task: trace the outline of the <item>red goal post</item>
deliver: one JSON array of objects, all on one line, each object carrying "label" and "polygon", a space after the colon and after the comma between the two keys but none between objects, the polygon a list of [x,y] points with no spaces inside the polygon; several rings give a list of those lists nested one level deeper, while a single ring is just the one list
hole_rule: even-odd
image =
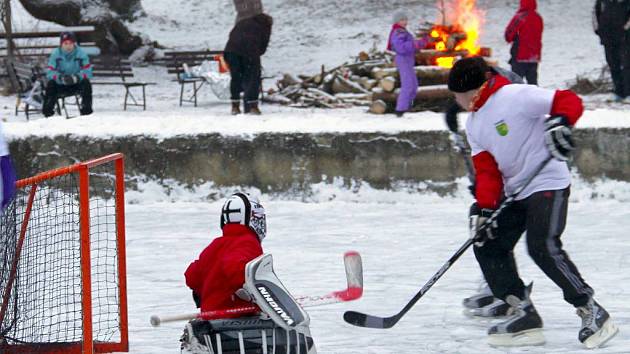
[{"label": "red goal post", "polygon": [[125,249],[124,166],[122,154],[113,154],[104,157],[52,170],[18,181],[16,198],[0,213],[0,353],[99,353],[128,351],[128,328]]}]

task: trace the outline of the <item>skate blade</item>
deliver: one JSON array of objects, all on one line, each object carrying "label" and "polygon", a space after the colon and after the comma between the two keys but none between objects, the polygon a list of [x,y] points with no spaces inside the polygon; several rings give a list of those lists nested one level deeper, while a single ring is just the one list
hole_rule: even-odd
[{"label": "skate blade", "polygon": [[600,347],[606,343],[610,340],[617,334],[619,330],[617,326],[613,323],[612,319],[609,318],[604,324],[601,329],[596,332],[590,337],[584,341],[584,345],[589,349],[594,349]]},{"label": "skate blade", "polygon": [[478,313],[475,310],[471,309],[464,309],[463,311],[463,315],[467,317],[483,323],[491,323],[495,321],[502,320],[504,320],[510,316],[485,316]]},{"label": "skate blade", "polygon": [[495,334],[489,335],[488,342],[489,345],[495,347],[506,347],[529,346],[543,345],[546,341],[542,329],[538,328],[537,329],[533,329],[511,334]]}]

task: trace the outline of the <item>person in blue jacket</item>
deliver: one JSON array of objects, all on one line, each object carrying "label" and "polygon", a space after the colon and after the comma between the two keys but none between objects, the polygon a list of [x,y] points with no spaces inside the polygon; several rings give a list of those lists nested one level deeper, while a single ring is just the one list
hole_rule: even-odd
[{"label": "person in blue jacket", "polygon": [[80,115],[88,115],[92,113],[92,88],[89,80],[92,78],[92,68],[87,55],[80,46],[78,46],[75,34],[71,32],[63,32],[60,37],[60,47],[55,49],[51,54],[48,61],[47,74],[48,83],[46,86],[43,109],[43,114],[47,117],[54,115],[54,109],[57,98],[61,95],[77,94],[81,95]]}]

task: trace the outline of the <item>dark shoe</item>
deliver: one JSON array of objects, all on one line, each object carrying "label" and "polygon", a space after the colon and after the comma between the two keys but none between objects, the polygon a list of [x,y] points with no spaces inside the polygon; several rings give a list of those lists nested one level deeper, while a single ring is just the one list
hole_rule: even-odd
[{"label": "dark shoe", "polygon": [[260,115],[262,114],[258,107],[258,103],[247,103],[246,106],[245,113],[247,114],[256,115]]},{"label": "dark shoe", "polygon": [[84,116],[85,115],[89,115],[93,113],[93,110],[91,108],[88,108],[80,110],[80,115]]},{"label": "dark shoe", "polygon": [[582,323],[578,338],[589,349],[597,348],[603,345],[618,333],[618,329],[612,321],[608,312],[600,305],[591,298],[588,303],[584,306],[577,308],[576,313],[582,318]]},{"label": "dark shoe", "polygon": [[236,115],[241,114],[240,106],[240,102],[238,101],[234,102],[232,102],[232,108],[231,113],[232,115]]},{"label": "dark shoe", "polygon": [[403,117],[403,116],[405,112],[403,111],[395,111],[395,115],[398,117]]},{"label": "dark shoe", "polygon": [[530,296],[532,285],[530,284],[525,290],[524,300],[509,294],[505,301],[512,307],[513,314],[504,321],[491,327],[488,332],[489,336],[488,343],[492,346],[522,346],[541,345],[545,343],[545,339],[542,331],[543,323],[531,301]]}]

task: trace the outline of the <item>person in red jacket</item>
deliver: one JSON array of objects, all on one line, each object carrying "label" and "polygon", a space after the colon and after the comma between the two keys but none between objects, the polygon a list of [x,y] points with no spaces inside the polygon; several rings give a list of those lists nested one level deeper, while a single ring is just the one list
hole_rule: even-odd
[{"label": "person in red jacket", "polygon": [[[584,280],[564,249],[561,239],[566,224],[571,180],[571,175],[566,162],[574,148],[572,129],[583,113],[583,101],[574,93],[567,90],[549,90],[530,85],[514,84],[501,75],[487,76],[489,70],[485,61],[467,57],[455,63],[449,74],[448,87],[454,94],[459,105],[471,112],[465,126],[475,171],[475,203],[471,205],[469,223],[471,234],[475,239],[474,253],[493,295],[511,306],[511,316],[489,328],[489,343],[494,346],[540,345],[544,343],[543,323],[531,299],[532,284],[526,286],[518,274],[513,249],[522,235],[526,233],[528,253],[541,270],[562,290],[565,301],[574,306],[582,322],[577,338],[588,348],[599,347],[615,336],[618,331],[609,314],[594,298],[594,291]],[[502,206],[502,200],[518,191],[512,204]],[[502,208],[495,220],[490,219],[498,208]],[[538,170],[545,160],[544,168]]]},{"label": "person in red jacket", "polygon": [[[197,306],[202,312],[237,308],[252,305],[247,300],[247,293],[242,288],[245,281],[245,266],[252,260],[263,254],[261,243],[266,235],[266,216],[265,211],[258,199],[247,194],[241,193],[235,193],[227,199],[222,208],[220,223],[223,235],[215,239],[203,250],[198,259],[191,263],[185,273],[186,285],[193,290],[193,297]],[[238,317],[241,315],[228,315],[225,317]]]},{"label": "person in red jacket", "polygon": [[541,60],[543,21],[541,17],[536,11],[537,5],[536,0],[521,0],[519,9],[508,25],[505,31],[505,39],[508,43],[512,43],[510,64],[513,72],[525,79],[529,85],[538,85],[538,65]]}]

